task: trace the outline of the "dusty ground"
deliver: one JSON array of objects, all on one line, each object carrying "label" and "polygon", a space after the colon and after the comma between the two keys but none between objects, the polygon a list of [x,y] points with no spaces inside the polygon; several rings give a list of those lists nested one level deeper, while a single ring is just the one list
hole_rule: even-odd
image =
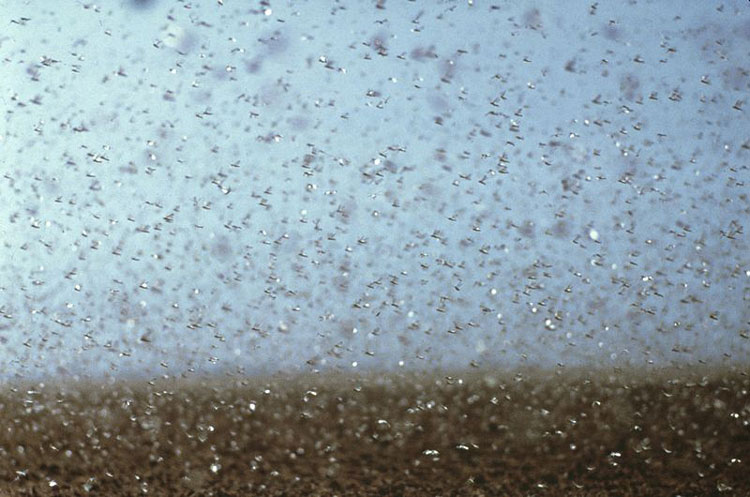
[{"label": "dusty ground", "polygon": [[0,400],[0,495],[218,495],[750,495],[750,380],[746,371],[737,368],[721,372],[667,371],[645,377],[619,371],[576,372],[563,374],[472,372],[451,375],[419,374],[347,378],[315,375],[300,378],[252,379],[229,378],[211,382],[163,380],[149,384],[68,385],[4,385]]}]

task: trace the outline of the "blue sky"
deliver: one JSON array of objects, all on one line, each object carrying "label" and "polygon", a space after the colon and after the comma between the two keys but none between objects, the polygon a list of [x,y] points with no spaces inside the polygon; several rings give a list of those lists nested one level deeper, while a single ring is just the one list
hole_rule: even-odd
[{"label": "blue sky", "polygon": [[629,365],[748,361],[750,326],[750,252],[743,226],[748,215],[750,13],[746,2],[381,2],[197,2],[153,0],[93,3],[0,2],[6,25],[0,33],[0,199],[0,353],[3,376],[172,374],[380,368],[516,367],[522,365]]}]

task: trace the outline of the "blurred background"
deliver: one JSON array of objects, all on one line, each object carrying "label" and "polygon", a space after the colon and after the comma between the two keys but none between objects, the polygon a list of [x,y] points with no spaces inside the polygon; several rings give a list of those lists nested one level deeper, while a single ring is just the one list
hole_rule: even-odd
[{"label": "blurred background", "polygon": [[157,0],[0,3],[0,378],[86,378],[329,370],[630,366],[748,362],[750,349],[750,252],[744,226],[749,216],[750,7],[747,2],[404,2],[274,2]]}]

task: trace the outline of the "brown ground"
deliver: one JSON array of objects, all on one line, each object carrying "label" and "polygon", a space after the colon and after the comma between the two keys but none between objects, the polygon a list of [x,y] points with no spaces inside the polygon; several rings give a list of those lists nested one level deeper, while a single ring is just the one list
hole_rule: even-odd
[{"label": "brown ground", "polygon": [[0,495],[215,495],[721,495],[750,495],[750,381],[746,370],[734,369],[718,372],[665,371],[646,378],[620,371],[575,372],[567,374],[471,372],[451,376],[418,374],[350,378],[316,375],[292,379],[228,379],[212,382],[161,380],[149,384],[4,386],[0,398]]}]

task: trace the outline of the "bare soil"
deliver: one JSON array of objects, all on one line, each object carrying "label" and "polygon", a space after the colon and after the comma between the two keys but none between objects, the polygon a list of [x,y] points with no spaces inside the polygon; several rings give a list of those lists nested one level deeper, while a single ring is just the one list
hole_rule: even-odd
[{"label": "bare soil", "polygon": [[720,371],[671,370],[646,374],[620,371],[530,372],[507,373],[478,371],[449,374],[317,375],[257,379],[232,377],[210,380],[163,380],[144,382],[4,385],[0,398],[0,495],[59,496],[112,495],[198,496],[293,495],[441,495],[445,496],[544,495],[750,495],[750,380],[746,369],[730,368]]}]

